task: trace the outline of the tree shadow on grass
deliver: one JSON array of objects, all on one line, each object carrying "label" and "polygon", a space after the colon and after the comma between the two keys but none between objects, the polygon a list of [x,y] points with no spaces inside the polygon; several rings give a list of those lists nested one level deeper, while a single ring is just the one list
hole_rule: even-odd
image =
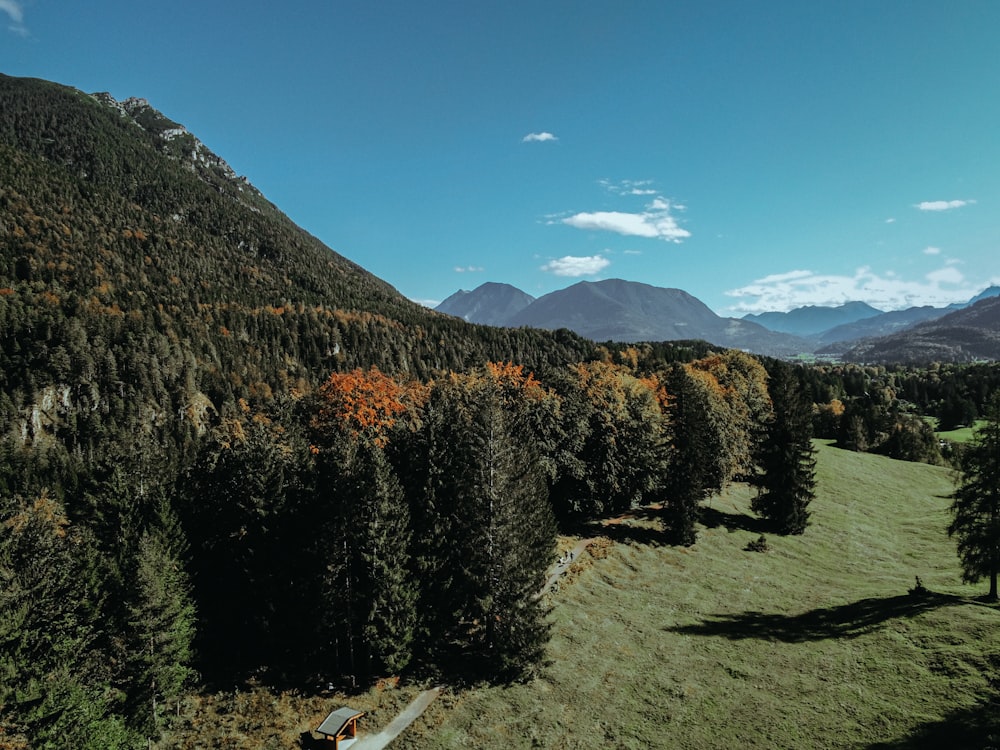
[{"label": "tree shadow on grass", "polygon": [[700,521],[707,528],[725,527],[729,532],[742,531],[748,531],[759,534],[772,531],[766,519],[758,518],[742,513],[730,513],[708,506],[701,506],[700,511]]},{"label": "tree shadow on grass", "polygon": [[650,546],[663,546],[670,543],[669,532],[664,529],[662,523],[662,511],[655,508],[638,508],[614,519],[592,522],[586,526],[586,535],[605,537],[616,543],[645,545]]},{"label": "tree shadow on grass", "polygon": [[854,638],[874,631],[890,620],[907,618],[942,607],[970,603],[970,599],[929,592],[922,595],[901,595],[892,597],[863,599],[849,604],[812,610],[798,615],[774,614],[755,612],[716,615],[697,624],[665,628],[669,631],[689,635],[720,636],[735,640],[751,638],[792,643],[798,643],[835,638]]},{"label": "tree shadow on grass", "polygon": [[917,727],[907,736],[892,741],[872,744],[868,750],[936,750],[940,748],[975,748],[980,749],[1000,748],[1000,662],[1000,654],[993,654],[988,658],[989,664],[984,675],[990,685],[986,695],[974,706],[955,709],[940,720],[925,723]]},{"label": "tree shadow on grass", "polygon": [[1000,701],[994,697],[972,707],[955,710],[940,721],[927,723],[920,726],[910,735],[891,742],[872,744],[868,750],[938,750],[942,748],[972,748],[985,750],[1000,748]]}]

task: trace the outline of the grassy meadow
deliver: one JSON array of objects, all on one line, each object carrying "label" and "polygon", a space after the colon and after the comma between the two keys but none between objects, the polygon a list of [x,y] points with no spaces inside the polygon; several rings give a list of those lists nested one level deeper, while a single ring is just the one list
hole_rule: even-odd
[{"label": "grassy meadow", "polygon": [[975,429],[980,429],[985,423],[985,420],[977,420],[975,424],[971,426],[961,427],[953,430],[937,432],[937,436],[941,439],[954,443],[965,443],[970,442],[973,438]]},{"label": "grassy meadow", "polygon": [[[641,517],[593,530],[599,541],[583,554],[551,598],[553,630],[548,665],[538,679],[517,686],[447,689],[391,747],[414,750],[450,748],[883,748],[983,748],[1000,746],[1000,715],[993,704],[993,677],[1000,679],[1000,609],[977,600],[987,587],[962,585],[954,544],[946,535],[952,476],[947,469],[848,452],[819,443],[812,525],[799,537],[767,536],[768,552],[745,550],[762,532],[749,509],[750,492],[741,484],[707,503],[698,543],[689,549],[661,545],[656,519]],[[388,681],[358,695],[310,695],[253,688],[238,693],[191,694],[156,748],[295,748],[330,710],[346,704],[369,712],[360,725],[365,735],[382,729],[421,689]],[[929,594],[910,595],[918,575]],[[575,539],[559,540],[567,550]]]},{"label": "grassy meadow", "polygon": [[[602,545],[600,559],[584,556],[575,575],[553,595],[551,663],[540,678],[523,685],[446,692],[393,746],[400,748],[588,747],[639,748],[853,748],[986,747],[994,744],[991,708],[985,704],[1000,643],[1000,610],[976,600],[986,587],[962,585],[953,543],[945,533],[951,476],[945,469],[818,446],[817,485],[811,527],[800,537],[768,536],[770,550],[761,554],[743,549],[762,532],[749,511],[750,493],[741,485],[706,504],[706,523],[694,548],[657,546],[654,521],[640,519],[603,530],[615,543]],[[930,594],[909,595],[918,575]]]}]

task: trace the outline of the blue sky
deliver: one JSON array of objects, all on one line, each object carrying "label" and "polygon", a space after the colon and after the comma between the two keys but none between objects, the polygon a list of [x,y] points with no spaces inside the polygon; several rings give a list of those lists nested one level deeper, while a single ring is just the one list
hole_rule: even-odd
[{"label": "blue sky", "polygon": [[582,280],[621,278],[687,290],[724,315],[862,300],[884,310],[966,300],[1000,278],[1000,1],[926,0],[565,2],[380,2],[347,0],[203,2],[0,0],[0,73],[43,78],[122,99],[137,95],[189,129],[305,229],[410,297],[428,303],[488,281],[509,283],[537,296]]}]

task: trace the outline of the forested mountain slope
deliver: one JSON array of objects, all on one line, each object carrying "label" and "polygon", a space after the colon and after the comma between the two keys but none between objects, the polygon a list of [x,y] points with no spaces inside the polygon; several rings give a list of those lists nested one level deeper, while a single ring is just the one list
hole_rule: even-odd
[{"label": "forested mountain slope", "polygon": [[117,103],[107,95],[92,96],[47,81],[0,77],[0,435],[14,432],[25,442],[53,433],[75,445],[74,434],[98,435],[101,429],[162,425],[170,415],[188,414],[198,430],[199,417],[245,398],[266,398],[293,388],[306,389],[333,370],[376,365],[385,371],[424,376],[438,369],[462,368],[489,360],[516,357],[529,364],[584,359],[592,345],[572,335],[475,327],[424,309],[299,228],[184,129],[139,100]]},{"label": "forested mountain slope", "polygon": [[1000,298],[992,297],[983,299],[968,307],[893,335],[862,342],[841,355],[845,361],[866,362],[924,363],[935,361],[968,362],[1000,359]]},{"label": "forested mountain slope", "polygon": [[[598,346],[569,332],[481,327],[423,309],[299,229],[186,130],[139,99],[122,102],[39,81],[0,78],[0,646],[0,733],[11,747],[144,748],[170,726],[187,691],[253,683],[349,686],[407,674],[466,681],[527,679],[544,666],[549,632],[545,602],[538,597],[556,548],[555,531],[653,504],[660,508],[663,542],[695,544],[700,504],[738,477],[753,477],[766,501],[752,506],[779,533],[803,533],[812,491],[810,420],[817,403],[830,433],[846,418],[857,446],[869,422],[874,433],[913,435],[917,447],[938,445],[925,422],[913,415],[902,425],[888,381],[876,391],[873,372],[813,374],[698,342]],[[771,479],[798,476],[784,495]]]}]

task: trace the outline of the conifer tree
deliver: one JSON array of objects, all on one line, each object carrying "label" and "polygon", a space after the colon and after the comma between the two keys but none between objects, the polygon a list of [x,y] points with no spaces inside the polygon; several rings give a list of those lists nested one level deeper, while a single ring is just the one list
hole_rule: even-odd
[{"label": "conifer tree", "polygon": [[103,636],[104,615],[100,593],[107,577],[106,567],[96,554],[93,538],[83,529],[70,523],[60,502],[43,491],[33,500],[0,496],[0,736],[26,738],[28,747],[51,747],[120,748],[133,747],[137,738],[125,725],[121,707],[116,700],[108,667],[109,655]]},{"label": "conifer tree", "polygon": [[752,502],[753,510],[771,522],[779,534],[802,534],[808,523],[809,514],[807,507],[814,497],[815,481],[815,461],[811,438],[811,406],[805,398],[797,376],[792,366],[777,361],[771,366],[769,389],[774,413],[766,423],[764,436],[758,451],[759,472],[755,479],[757,493]]},{"label": "conifer tree", "polygon": [[180,559],[172,550],[176,543],[170,541],[166,528],[156,527],[143,533],[139,541],[132,580],[131,599],[128,605],[128,625],[131,673],[129,683],[132,701],[132,724],[152,738],[158,736],[158,720],[161,707],[167,702],[177,700],[195,673],[191,666],[196,617],[187,576]]},{"label": "conifer tree", "polygon": [[202,625],[198,630],[202,669],[231,674],[268,664],[295,651],[285,632],[290,616],[305,609],[296,575],[302,548],[298,516],[302,482],[302,462],[307,449],[287,430],[241,403],[242,414],[222,426],[203,449],[197,463],[188,471],[182,517],[192,549],[191,572]]},{"label": "conifer tree", "polygon": [[312,448],[318,458],[322,501],[316,507],[316,517],[322,531],[318,556],[325,574],[320,584],[320,649],[326,663],[365,682],[378,674],[396,674],[409,664],[416,623],[416,588],[412,577],[410,546],[411,530],[409,509],[403,489],[385,453],[397,415],[404,411],[401,387],[375,369],[331,375],[320,391],[318,408],[311,422],[315,442]]},{"label": "conifer tree", "polygon": [[328,488],[322,525],[320,558],[325,574],[318,610],[321,631],[326,631],[325,662],[364,682],[380,674],[398,674],[410,661],[416,621],[416,588],[413,582],[409,549],[411,533],[408,509],[403,491],[381,448],[369,440],[354,437],[355,445],[341,445],[336,458],[328,454],[324,458],[328,465],[322,475]]},{"label": "conifer tree", "polygon": [[420,576],[424,588],[422,610],[430,613],[424,636],[458,647],[443,655],[462,659],[461,669],[475,668],[478,676],[501,681],[528,677],[540,663],[549,634],[545,607],[538,595],[554,548],[554,521],[548,501],[544,468],[527,419],[531,406],[530,397],[502,382],[496,370],[462,377],[454,376],[437,384],[431,395],[424,429],[427,452],[424,496],[417,501],[422,530],[431,533],[420,546],[421,569],[434,574]]},{"label": "conifer tree", "polygon": [[719,447],[713,448],[711,426],[712,415],[707,395],[696,380],[683,364],[673,364],[667,374],[665,384],[668,400],[666,410],[669,417],[672,440],[669,469],[665,481],[666,499],[664,505],[665,519],[674,542],[688,547],[696,542],[695,524],[700,514],[699,505],[711,492],[714,486],[712,468]]},{"label": "conifer tree", "polygon": [[991,397],[984,415],[986,423],[975,432],[974,438],[961,455],[961,471],[957,487],[952,496],[952,521],[948,529],[949,535],[956,537],[959,557],[961,561],[964,581],[975,583],[987,576],[990,583],[988,598],[995,601],[998,597],[998,572],[1000,568],[1000,390]]},{"label": "conifer tree", "polygon": [[478,645],[481,649],[480,655],[490,674],[504,680],[522,678],[531,674],[540,666],[549,635],[543,604],[538,597],[552,553],[554,537],[554,522],[548,502],[545,480],[533,445],[519,429],[518,404],[504,404],[487,389],[471,429],[478,455],[472,476],[479,489],[471,494],[468,512],[475,514],[471,526],[473,544],[468,551],[468,559],[480,565],[485,585],[475,598],[470,614],[484,626]]}]

